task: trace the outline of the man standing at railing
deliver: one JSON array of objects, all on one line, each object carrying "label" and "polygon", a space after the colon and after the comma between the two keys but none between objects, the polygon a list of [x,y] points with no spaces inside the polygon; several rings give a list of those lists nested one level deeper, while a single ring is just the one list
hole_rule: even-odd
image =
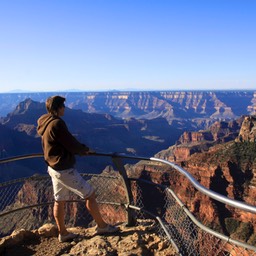
[{"label": "man standing at railing", "polygon": [[54,96],[47,99],[46,104],[47,114],[42,115],[38,120],[38,125],[37,130],[42,139],[42,144],[45,160],[48,166],[48,172],[52,179],[55,200],[54,209],[54,215],[59,232],[58,238],[60,242],[71,240],[77,236],[76,234],[70,233],[66,229],[64,220],[65,218],[65,204],[69,191],[72,191],[82,198],[86,200],[86,206],[97,224],[96,230],[98,234],[111,233],[118,231],[117,227],[109,225],[105,223],[99,211],[98,205],[96,201],[93,187],[89,183],[84,180],[74,167],[75,165],[75,155],[87,155],[94,152],[85,145],[80,143],[69,131],[65,123],[61,118],[64,114],[65,110],[65,98],[58,96]]}]

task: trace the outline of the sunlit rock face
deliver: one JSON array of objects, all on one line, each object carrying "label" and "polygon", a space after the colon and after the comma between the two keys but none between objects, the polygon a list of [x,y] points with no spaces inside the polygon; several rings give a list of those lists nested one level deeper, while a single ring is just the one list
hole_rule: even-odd
[{"label": "sunlit rock face", "polygon": [[237,139],[235,140],[238,142],[255,142],[256,140],[256,116],[246,116],[244,120],[241,128]]},{"label": "sunlit rock face", "polygon": [[[67,98],[67,107],[74,109],[79,109],[91,113],[106,113],[123,118],[132,117],[139,118],[143,117],[150,118],[163,117],[169,120],[173,118],[197,118],[232,119],[242,115],[249,114],[251,115],[255,113],[256,105],[256,93],[253,91],[129,91],[125,92],[121,91],[112,91],[108,92],[59,92],[53,93],[61,95]],[[22,101],[28,98],[40,102],[45,102],[46,98],[52,96],[53,92],[41,92],[37,93],[24,93],[0,94],[0,116],[4,116],[14,109]]]}]

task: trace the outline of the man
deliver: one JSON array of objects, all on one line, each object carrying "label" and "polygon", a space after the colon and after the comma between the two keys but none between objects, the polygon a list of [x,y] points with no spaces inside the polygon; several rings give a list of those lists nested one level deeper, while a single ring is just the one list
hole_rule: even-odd
[{"label": "man", "polygon": [[80,143],[69,131],[65,123],[61,118],[64,114],[65,110],[65,98],[58,96],[54,96],[47,99],[46,104],[47,114],[42,115],[38,120],[38,125],[37,130],[42,139],[42,144],[45,160],[48,166],[48,172],[52,180],[55,201],[54,206],[54,216],[58,228],[59,234],[58,238],[60,242],[71,240],[77,236],[76,234],[70,233],[66,229],[64,220],[65,218],[65,204],[69,191],[72,191],[82,198],[86,200],[86,207],[96,222],[97,224],[96,230],[98,234],[110,233],[118,231],[117,227],[109,225],[105,223],[99,211],[98,205],[96,201],[93,187],[83,179],[74,167],[75,165],[75,155],[87,155],[94,152],[85,145]]}]

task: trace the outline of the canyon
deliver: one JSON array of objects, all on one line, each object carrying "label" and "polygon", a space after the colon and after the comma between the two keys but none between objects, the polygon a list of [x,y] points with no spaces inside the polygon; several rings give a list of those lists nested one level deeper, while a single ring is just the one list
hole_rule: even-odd
[{"label": "canyon", "polygon": [[[99,150],[108,151],[113,149],[113,142],[117,144],[116,151],[135,155],[146,154],[177,163],[185,169],[205,187],[234,199],[255,205],[256,195],[256,150],[255,141],[256,137],[255,96],[253,92],[241,92],[231,93],[233,101],[224,100],[224,93],[198,92],[197,97],[179,92],[176,98],[174,93],[168,94],[162,94],[162,102],[159,98],[160,92],[156,92],[158,99],[143,99],[139,105],[139,93],[136,101],[137,111],[126,106],[132,104],[131,97],[127,104],[130,94],[112,92],[108,112],[103,114],[98,108],[97,113],[89,113],[81,107],[85,105],[93,112],[97,110],[92,106],[100,106],[95,95],[88,98],[87,106],[84,99],[80,106],[77,101],[72,106],[68,106],[66,121],[78,138],[85,138],[88,142],[92,137]],[[236,239],[241,239],[253,245],[256,245],[256,223],[254,214],[242,212],[229,206],[221,204],[201,194],[180,174],[169,168],[139,161],[136,165],[126,165],[129,177],[140,177],[146,169],[150,174],[145,178],[171,187],[189,209],[202,223]],[[8,152],[22,153],[31,153],[40,149],[40,141],[35,131],[37,116],[45,112],[44,103],[26,99],[18,104],[14,110],[0,120],[1,142],[5,141],[5,146],[12,145]],[[161,205],[157,201],[151,211],[156,211]],[[8,172],[8,179],[13,175],[17,166]],[[96,164],[94,160],[86,164],[89,169]],[[168,106],[165,99],[169,99],[176,108]],[[21,149],[15,148],[15,142],[25,146]],[[112,115],[118,108],[122,114]],[[113,99],[118,99],[119,104],[113,105]],[[240,103],[239,98],[241,94],[245,97]],[[150,206],[151,196],[145,204]],[[98,170],[103,170],[102,166],[97,166]],[[108,162],[104,162],[104,166],[110,165]],[[24,169],[30,169],[27,164]],[[204,100],[207,95],[209,101]],[[146,194],[151,195],[149,189]],[[10,170],[10,165],[5,168]],[[150,148],[154,149],[149,153]],[[101,140],[97,141],[100,136]]]}]

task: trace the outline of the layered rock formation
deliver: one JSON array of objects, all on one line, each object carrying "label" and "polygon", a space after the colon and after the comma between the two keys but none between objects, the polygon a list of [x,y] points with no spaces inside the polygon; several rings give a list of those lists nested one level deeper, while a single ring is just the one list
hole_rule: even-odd
[{"label": "layered rock formation", "polygon": [[208,130],[203,130],[192,132],[185,132],[181,135],[176,144],[170,147],[166,150],[163,150],[156,154],[157,157],[167,159],[165,160],[173,161],[179,163],[187,160],[192,154],[202,152],[208,151],[208,149],[214,145],[230,141],[236,139],[240,131],[243,120],[243,117],[233,121],[226,122],[222,121],[220,122],[216,122],[210,126]]},{"label": "layered rock formation", "polygon": [[[107,113],[117,117],[125,118],[129,117],[142,118],[152,118],[161,117],[165,118],[169,121],[174,118],[202,118],[225,119],[233,119],[245,114],[254,114],[256,107],[256,94],[252,91],[132,91],[128,92],[115,91],[111,92],[60,92],[55,94],[60,94],[67,98],[67,104],[69,108],[81,109],[84,111],[92,113]],[[45,102],[46,98],[52,95],[52,91],[47,93],[34,93],[12,94],[0,94],[0,116],[8,113],[15,108],[18,103],[28,98],[41,102]]]}]

